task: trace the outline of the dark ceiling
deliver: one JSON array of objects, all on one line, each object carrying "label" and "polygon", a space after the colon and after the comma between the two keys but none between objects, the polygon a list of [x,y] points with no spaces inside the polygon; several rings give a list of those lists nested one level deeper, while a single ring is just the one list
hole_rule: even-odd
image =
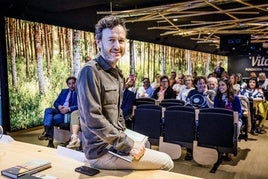
[{"label": "dark ceiling", "polygon": [[251,34],[251,42],[268,43],[268,4],[267,0],[198,0],[186,1],[166,0],[114,0],[110,1],[106,0],[0,0],[0,11],[1,15],[32,21],[45,23],[93,32],[95,23],[99,19],[105,15],[114,14],[122,17],[126,19],[129,31],[128,38],[130,39],[144,41],[193,50],[210,53],[226,55],[226,52],[219,50],[219,40],[221,35],[236,34]]}]

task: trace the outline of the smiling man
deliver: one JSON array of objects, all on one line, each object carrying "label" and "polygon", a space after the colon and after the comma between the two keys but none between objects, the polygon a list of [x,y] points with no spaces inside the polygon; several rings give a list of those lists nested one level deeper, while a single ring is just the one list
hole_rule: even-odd
[{"label": "smiling man", "polygon": [[[123,20],[114,16],[106,16],[99,21],[95,27],[95,33],[96,43],[99,49],[100,54],[94,59],[87,63],[81,70],[77,81],[78,101],[78,106],[81,117],[81,123],[83,150],[91,166],[96,168],[105,169],[160,169],[169,170],[173,168],[174,164],[170,157],[166,154],[150,149],[146,149],[143,143],[134,141],[123,132],[126,128],[122,113],[121,106],[123,94],[123,77],[118,68],[117,63],[125,53],[127,31]],[[108,153],[107,147],[111,145],[118,151],[132,155],[136,159],[131,162],[127,162],[120,158]]]}]

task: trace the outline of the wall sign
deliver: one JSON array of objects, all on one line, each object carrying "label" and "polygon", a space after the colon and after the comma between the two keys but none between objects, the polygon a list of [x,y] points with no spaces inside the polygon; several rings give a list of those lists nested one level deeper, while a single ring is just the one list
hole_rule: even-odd
[{"label": "wall sign", "polygon": [[261,72],[267,73],[266,74],[267,78],[268,76],[268,55],[263,56],[259,55],[253,56],[241,56],[238,55],[234,56],[229,56],[228,59],[228,70],[229,74],[236,73],[241,73],[244,77],[248,77],[251,72],[255,72],[257,75]]}]

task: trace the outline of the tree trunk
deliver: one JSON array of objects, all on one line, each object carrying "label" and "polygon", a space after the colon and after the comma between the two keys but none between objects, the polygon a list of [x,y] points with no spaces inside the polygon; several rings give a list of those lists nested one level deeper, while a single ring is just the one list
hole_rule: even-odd
[{"label": "tree trunk", "polygon": [[10,40],[10,55],[11,63],[12,79],[12,83],[15,88],[17,88],[18,84],[17,76],[16,59],[15,42],[15,30],[14,32],[15,24],[15,20],[13,18],[9,18],[9,28],[10,36],[9,34]]},{"label": "tree trunk", "polygon": [[74,30],[73,33],[73,75],[77,77],[78,75],[78,73],[80,69],[80,58],[81,60],[80,53],[80,31],[76,30]]},{"label": "tree trunk", "polygon": [[72,64],[73,66],[72,61],[72,57],[71,59],[72,55],[72,36],[71,29],[66,29],[66,58],[68,62],[69,68],[70,69],[72,69]]},{"label": "tree trunk", "polygon": [[26,71],[26,77],[29,78],[29,72],[30,68],[29,70],[30,61],[30,57],[28,49],[29,45],[29,41],[27,33],[29,33],[28,27],[27,23],[24,24],[25,28],[24,36],[25,44],[24,42],[25,55],[26,69],[25,67]]},{"label": "tree trunk", "polygon": [[54,26],[49,26],[50,30],[50,33],[49,40],[50,38],[49,43],[50,41],[49,45],[50,49],[49,47],[50,55],[50,59],[51,61],[54,57],[54,37],[55,33],[54,35],[54,28],[55,30]]},{"label": "tree trunk", "polygon": [[44,80],[43,67],[43,50],[41,42],[41,32],[40,25],[39,23],[35,23],[34,27],[35,33],[35,47],[36,51],[37,67],[37,72],[39,88],[39,93],[42,94],[45,92]]},{"label": "tree trunk", "polygon": [[132,40],[129,41],[130,49],[129,47],[130,51],[130,74],[135,74],[135,52],[134,41]]},{"label": "tree trunk", "polygon": [[34,49],[35,49],[35,45],[34,34],[35,33],[34,30],[34,25],[33,27],[34,24],[33,23],[29,23],[29,32],[30,44],[30,48],[32,53],[31,54],[31,60],[33,61],[35,59],[36,55],[36,53]]}]

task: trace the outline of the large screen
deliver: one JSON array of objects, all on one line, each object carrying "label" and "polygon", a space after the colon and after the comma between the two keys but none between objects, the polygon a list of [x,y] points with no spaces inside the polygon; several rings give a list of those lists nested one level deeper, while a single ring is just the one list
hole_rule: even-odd
[{"label": "large screen", "polygon": [[234,53],[247,52],[250,42],[250,35],[244,34],[238,34],[234,35],[226,35],[220,36],[220,50],[223,51]]}]

